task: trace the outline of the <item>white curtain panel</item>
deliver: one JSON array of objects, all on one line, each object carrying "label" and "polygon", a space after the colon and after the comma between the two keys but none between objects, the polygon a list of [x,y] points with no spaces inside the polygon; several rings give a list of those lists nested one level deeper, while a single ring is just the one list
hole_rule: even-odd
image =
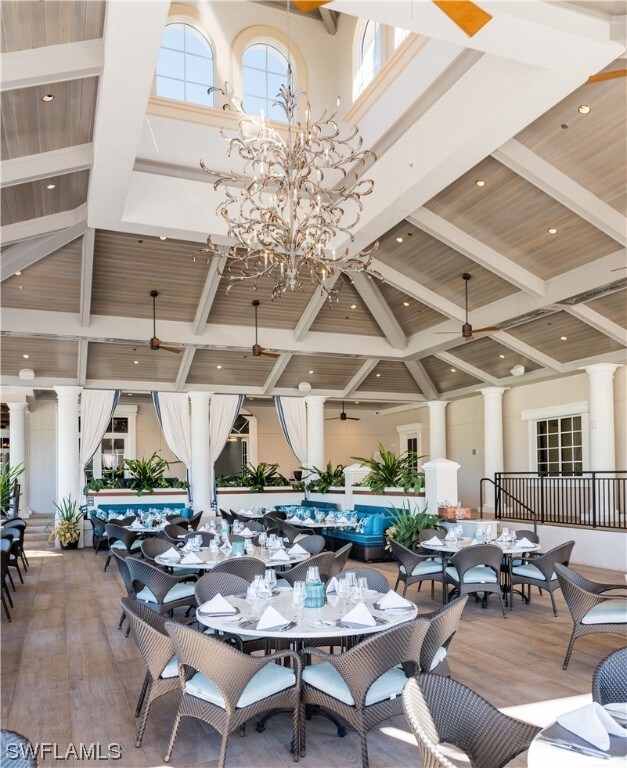
[{"label": "white curtain panel", "polygon": [[119,390],[112,391],[84,389],[81,394],[81,434],[79,458],[81,467],[84,468],[96,451],[102,440],[111,419],[119,398]]},{"label": "white curtain panel", "polygon": [[307,450],[307,416],[305,399],[300,397],[283,397],[275,396],[275,403],[281,426],[292,451],[301,465],[305,465]]},{"label": "white curtain panel", "polygon": [[210,403],[209,434],[210,447],[212,506],[217,506],[217,497],[215,481],[215,464],[225,446],[241,407],[244,399],[244,395],[212,395]]},{"label": "white curtain panel", "polygon": [[189,469],[191,462],[191,423],[188,393],[174,393],[163,392],[152,394],[165,438],[168,446],[174,455]]}]

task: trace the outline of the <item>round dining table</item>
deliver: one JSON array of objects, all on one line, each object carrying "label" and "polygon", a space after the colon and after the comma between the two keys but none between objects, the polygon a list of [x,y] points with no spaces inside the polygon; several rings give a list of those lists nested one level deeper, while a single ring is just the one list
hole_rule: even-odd
[{"label": "round dining table", "polygon": [[[419,546],[434,551],[449,554],[453,554],[470,546],[474,546],[473,540],[468,537],[457,542],[442,540],[441,544],[437,545],[426,542],[422,542]],[[520,556],[525,553],[536,553],[540,551],[542,545],[536,544],[523,547],[517,542],[512,545],[511,542],[507,544],[497,541],[487,542],[500,547],[504,555],[513,556]]]},{"label": "round dining table", "polygon": [[[212,554],[210,548],[206,547],[195,553],[201,562],[197,563],[183,563],[179,560],[159,555],[154,559],[158,565],[175,569],[185,569],[210,570],[220,563],[230,560],[236,560],[241,557],[252,557],[260,560],[269,568],[277,568],[281,566],[293,566],[308,559],[311,555],[307,553],[290,556],[290,560],[273,560],[267,550],[261,551],[261,548],[255,548],[251,555],[232,555],[232,550],[223,551],[219,550],[218,555]],[[183,558],[185,553],[182,553]]]}]

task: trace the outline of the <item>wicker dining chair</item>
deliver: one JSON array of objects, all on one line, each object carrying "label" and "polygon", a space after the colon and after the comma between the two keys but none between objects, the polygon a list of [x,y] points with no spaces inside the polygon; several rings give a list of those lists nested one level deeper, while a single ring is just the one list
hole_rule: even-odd
[{"label": "wicker dining chair", "polygon": [[[134,598],[135,596],[132,577],[128,562],[129,554],[124,551],[117,551],[113,550],[112,556],[115,560],[121,577],[128,596]],[[126,615],[122,609],[118,625],[118,631],[122,628]],[[126,632],[126,637],[130,632],[130,626],[128,626]]]},{"label": "wicker dining chair", "polygon": [[[312,664],[303,670],[302,706],[314,705],[336,714],[344,721],[355,729],[360,736],[362,764],[363,768],[369,768],[367,737],[368,731],[386,719],[402,714],[401,693],[408,679],[405,669],[398,666],[407,663],[413,670],[419,663],[422,642],[428,629],[428,622],[417,619],[368,637],[346,652],[338,654],[327,653],[315,647],[305,647],[305,652],[312,657],[320,659],[321,663]],[[304,719],[300,719],[304,728],[301,737],[302,756],[305,748]]]},{"label": "wicker dining chair", "polygon": [[354,573],[357,579],[361,578],[365,578],[369,589],[382,593],[387,593],[390,589],[387,581],[384,575],[376,569],[365,566],[346,569],[342,574],[343,577],[348,573]]},{"label": "wicker dining chair", "polygon": [[106,526],[107,522],[96,514],[96,511],[93,510],[89,512],[88,519],[92,526],[92,545],[97,555],[102,545],[108,547],[108,538],[106,534]]},{"label": "wicker dining chair", "polygon": [[210,571],[214,573],[233,574],[247,581],[249,584],[253,582],[256,575],[264,575],[266,570],[266,566],[264,562],[257,558],[243,556],[220,562]]},{"label": "wicker dining chair", "polygon": [[[222,736],[218,768],[225,768],[229,734],[240,728],[251,718],[274,709],[287,709],[293,711],[293,761],[299,760],[301,669],[301,658],[293,651],[284,651],[263,657],[248,655],[225,643],[188,627],[168,621],[165,626],[172,639],[179,665],[179,677],[181,696],[164,762],[169,762],[182,717],[191,717],[202,720],[214,728]],[[283,662],[288,660],[291,666],[283,666]]]},{"label": "wicker dining chair", "polygon": [[334,559],[334,552],[324,552],[313,556],[281,574],[281,580],[287,581],[292,588],[294,583],[300,580],[304,581],[309,567],[318,566],[321,579],[324,583],[328,580]]},{"label": "wicker dining chair", "polygon": [[[271,510],[265,514],[262,520],[264,523],[268,524],[267,521],[275,521],[279,520],[283,521],[287,519],[287,513],[282,510]],[[275,525],[275,522],[268,523],[273,526]]]},{"label": "wicker dining chair", "polygon": [[196,532],[192,531],[187,534],[183,540],[185,542],[196,537],[200,537],[202,547],[209,547],[211,543],[217,536],[217,532],[213,533],[205,531]]},{"label": "wicker dining chair", "polygon": [[575,571],[556,562],[555,571],[574,624],[573,629],[563,665],[563,670],[567,669],[576,638],[590,634],[607,633],[627,636],[627,598],[623,595],[605,594],[612,589],[625,589],[625,584],[596,583],[587,579]]},{"label": "wicker dining chair", "polygon": [[336,576],[343,571],[349,558],[352,547],[352,542],[350,542],[334,552],[334,559],[329,577]]},{"label": "wicker dining chair", "polygon": [[613,652],[603,659],[596,668],[592,680],[592,698],[602,706],[613,703],[627,702],[627,647]]},{"label": "wicker dining chair", "polygon": [[[456,592],[459,596],[484,592],[484,606],[487,606],[487,595],[491,593],[498,595],[503,616],[506,617],[500,581],[501,564],[503,553],[499,546],[487,544],[478,544],[460,550],[454,554],[445,570],[445,583],[453,586],[452,593]],[[451,597],[447,595],[447,600]]]},{"label": "wicker dining chair", "polygon": [[29,563],[24,548],[24,536],[27,525],[26,521],[20,518],[12,518],[3,525],[4,530],[16,530],[19,534],[19,541],[18,554],[26,571],[28,571]]},{"label": "wicker dining chair", "polygon": [[298,540],[298,545],[312,555],[316,555],[323,551],[326,544],[325,536],[314,534],[304,536]]},{"label": "wicker dining chair", "polygon": [[[0,540],[8,541],[10,545],[8,549],[9,554],[8,561],[8,566],[11,568],[15,568],[21,583],[24,584],[24,581],[20,567],[20,560],[19,556],[20,548],[20,532],[16,529],[5,529],[0,532]],[[14,584],[13,587],[15,591]]]},{"label": "wicker dining chair", "polygon": [[152,536],[141,541],[141,553],[146,561],[154,565],[156,557],[163,554],[172,548],[172,543],[167,540]]},{"label": "wicker dining chair", "polygon": [[172,641],[165,628],[165,617],[151,610],[146,604],[130,597],[119,600],[123,611],[126,616],[133,636],[146,668],[146,674],[136,707],[135,717],[142,715],[137,732],[135,746],[140,748],[152,703],[162,696],[179,688],[178,665]]},{"label": "wicker dining chair", "polygon": [[109,544],[109,549],[107,559],[103,570],[106,571],[112,556],[115,551],[119,553],[124,552],[128,554],[139,554],[141,546],[141,541],[138,541],[138,534],[127,527],[112,523],[106,523],[105,529]]},{"label": "wicker dining chair", "polygon": [[399,583],[403,582],[403,596],[406,596],[407,588],[413,584],[418,583],[420,588],[423,581],[431,581],[431,597],[434,598],[434,586],[436,581],[442,585],[442,602],[445,602],[445,589],[444,568],[445,562],[444,558],[435,554],[424,554],[416,552],[396,541],[389,538],[393,556],[398,564],[398,573],[394,591],[398,588]]},{"label": "wicker dining chair", "polygon": [[266,529],[261,522],[252,521],[244,517],[239,519],[243,522],[244,526],[248,528],[251,532],[256,533],[260,533]]},{"label": "wicker dining chair", "polygon": [[171,542],[178,543],[182,541],[189,533],[188,526],[184,526],[180,524],[170,523],[163,528],[163,533],[166,539]]},{"label": "wicker dining chair", "polygon": [[189,528],[194,531],[197,531],[201,521],[203,513],[202,511],[199,511],[190,518],[187,519],[189,524]]},{"label": "wicker dining chair", "polygon": [[286,538],[290,544],[294,543],[297,537],[304,535],[303,530],[285,521],[281,520],[276,520],[276,525],[279,529],[283,538]]},{"label": "wicker dining chair", "polygon": [[168,613],[172,616],[174,609],[180,607],[191,608],[195,607],[194,582],[190,582],[188,575],[172,575],[145,561],[129,556],[126,560],[131,573],[133,590],[137,599],[145,603],[158,613]]},{"label": "wicker dining chair", "polygon": [[550,593],[554,616],[557,617],[557,609],[553,592],[560,588],[554,568],[556,562],[568,567],[572,550],[575,545],[575,541],[569,541],[550,550],[542,555],[531,558],[511,557],[509,565],[510,599],[510,610],[513,610],[515,585],[529,585],[529,591],[525,599],[528,604],[531,599],[531,586],[535,586]]},{"label": "wicker dining chair", "polygon": [[427,614],[420,614],[419,618],[429,621],[429,628],[423,642],[420,659],[420,671],[429,672],[450,676],[450,668],[448,662],[448,651],[457,629],[469,596],[465,595],[455,599],[437,611]]},{"label": "wicker dining chair", "polygon": [[422,768],[454,768],[459,763],[453,763],[441,749],[443,743],[451,745],[464,752],[470,763],[471,768],[501,768],[526,749],[541,729],[503,714],[471,689],[452,679],[438,674],[423,673],[409,680],[402,694],[402,705],[409,724],[418,742]]},{"label": "wicker dining chair", "polygon": [[10,576],[8,569],[10,542],[7,540],[0,542],[0,589],[1,601],[8,621],[11,622],[12,620],[7,604],[7,600],[12,609],[13,607],[13,602],[8,588],[6,582],[6,578]]},{"label": "wicker dining chair", "polygon": [[220,514],[223,520],[229,524],[230,526],[234,521],[234,513],[230,511],[222,510],[224,509],[219,509]]},{"label": "wicker dining chair", "polygon": [[434,529],[423,529],[419,534],[419,544],[420,544],[433,538],[434,537],[440,539],[443,543],[445,536],[445,531]]}]

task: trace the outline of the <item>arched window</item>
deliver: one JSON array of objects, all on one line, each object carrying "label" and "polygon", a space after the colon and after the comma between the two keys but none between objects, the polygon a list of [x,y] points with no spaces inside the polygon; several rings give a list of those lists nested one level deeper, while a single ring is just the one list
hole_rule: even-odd
[{"label": "arched window", "polygon": [[286,118],[284,111],[278,106],[273,104],[282,85],[287,84],[288,76],[288,60],[284,53],[277,47],[269,43],[255,43],[245,48],[242,59],[243,97],[243,104],[246,111],[252,115],[263,115],[267,118],[284,122]]},{"label": "arched window", "polygon": [[410,34],[409,30],[398,27],[395,27],[393,31],[393,37],[394,49],[400,46],[400,45],[408,36]]},{"label": "arched window", "polygon": [[357,95],[362,92],[367,85],[372,81],[381,68],[382,64],[381,25],[373,21],[368,21],[364,26],[358,50],[356,89]]},{"label": "arched window", "polygon": [[209,95],[206,90],[214,84],[214,55],[210,42],[195,28],[189,24],[181,22],[167,24],[164,33],[157,63],[156,80],[156,92],[157,96],[205,106],[214,106],[213,94]]}]

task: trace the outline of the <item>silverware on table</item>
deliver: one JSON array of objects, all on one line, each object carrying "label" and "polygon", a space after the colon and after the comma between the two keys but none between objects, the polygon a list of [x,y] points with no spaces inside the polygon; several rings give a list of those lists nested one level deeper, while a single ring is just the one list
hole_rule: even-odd
[{"label": "silverware on table", "polygon": [[592,757],[598,757],[604,759],[610,759],[611,755],[601,750],[592,747],[588,747],[557,738],[551,738],[540,735],[537,736],[537,740],[554,746],[560,748],[575,752],[584,755]]}]

